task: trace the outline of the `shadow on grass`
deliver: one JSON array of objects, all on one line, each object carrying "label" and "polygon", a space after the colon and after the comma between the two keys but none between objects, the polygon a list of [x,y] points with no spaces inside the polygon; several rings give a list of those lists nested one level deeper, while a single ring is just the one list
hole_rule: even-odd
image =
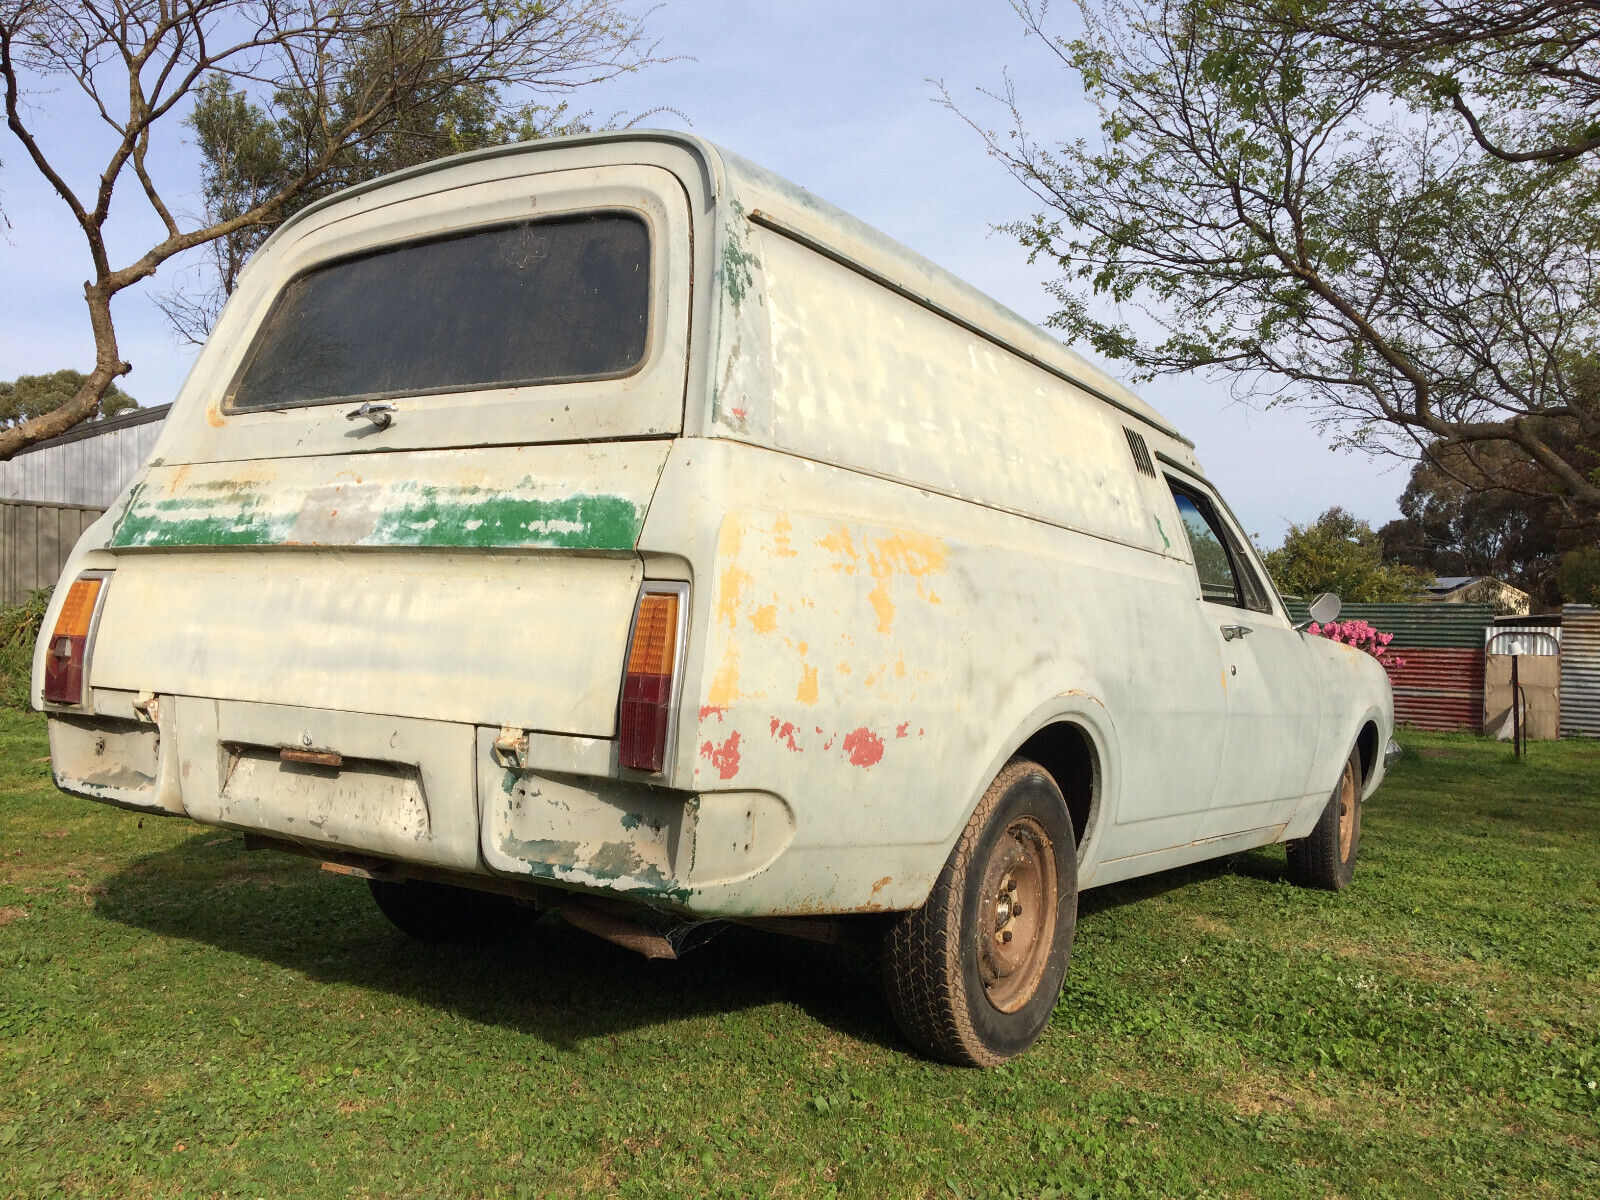
[{"label": "shadow on grass", "polygon": [[238,837],[200,834],[167,851],[146,856],[105,880],[97,912],[117,922],[276,964],[321,983],[341,983],[409,998],[476,1021],[512,1028],[565,1048],[589,1039],[700,1015],[730,1013],[773,1004],[792,1004],[837,1033],[903,1052],[910,1050],[894,1026],[879,981],[876,958],[858,949],[821,945],[732,925],[678,961],[652,961],[578,930],[552,915],[530,919],[520,935],[486,946],[440,947],[413,942],[387,924],[361,881],[329,875],[307,860],[269,851],[245,852]]},{"label": "shadow on grass", "polygon": [[[733,1013],[773,1004],[791,1004],[832,1030],[871,1044],[908,1052],[884,1000],[876,955],[859,948],[828,946],[732,925],[678,961],[651,961],[569,926],[556,916],[530,917],[518,936],[485,946],[434,946],[411,941],[380,915],[362,881],[323,873],[309,860],[269,851],[246,852],[236,835],[208,833],[137,861],[105,880],[97,913],[120,923],[275,964],[321,983],[341,983],[416,1000],[466,1018],[525,1032],[565,1049],[589,1039],[701,1015]],[[1275,883],[1285,878],[1282,857],[1254,851],[1087,891],[1080,898],[1080,921],[1229,873]]]}]

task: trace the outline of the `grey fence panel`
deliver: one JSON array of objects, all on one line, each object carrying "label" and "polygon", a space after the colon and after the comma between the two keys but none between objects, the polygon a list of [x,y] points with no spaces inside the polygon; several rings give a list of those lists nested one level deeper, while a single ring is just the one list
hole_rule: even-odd
[{"label": "grey fence panel", "polygon": [[1562,736],[1600,737],[1600,608],[1586,605],[1568,605],[1563,608],[1560,695]]},{"label": "grey fence panel", "polygon": [[0,502],[0,602],[8,605],[21,602],[34,590],[55,585],[66,560],[82,534],[102,513],[104,509],[87,506],[31,503],[5,500]]}]

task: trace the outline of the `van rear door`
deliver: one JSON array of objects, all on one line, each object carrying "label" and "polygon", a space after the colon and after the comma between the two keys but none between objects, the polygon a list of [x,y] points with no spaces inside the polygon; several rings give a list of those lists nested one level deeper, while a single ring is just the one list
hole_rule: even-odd
[{"label": "van rear door", "polygon": [[612,736],[626,636],[642,572],[634,547],[671,441],[682,428],[691,294],[691,217],[682,184],[662,167],[617,165],[529,175],[529,154],[450,167],[350,197],[285,230],[252,266],[206,348],[149,466],[116,524],[109,547],[118,557],[90,667],[93,686]]}]

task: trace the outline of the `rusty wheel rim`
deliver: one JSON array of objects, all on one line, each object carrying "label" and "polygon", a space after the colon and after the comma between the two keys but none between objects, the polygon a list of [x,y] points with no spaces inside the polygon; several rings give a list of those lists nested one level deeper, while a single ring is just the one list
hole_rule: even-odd
[{"label": "rusty wheel rim", "polygon": [[1357,791],[1354,768],[1348,763],[1341,778],[1339,801],[1339,853],[1341,862],[1349,861],[1355,834],[1357,805]]},{"label": "rusty wheel rim", "polygon": [[1000,1012],[1013,1012],[1024,1006],[1033,996],[1045,972],[1054,938],[1058,890],[1052,842],[1042,826],[1030,817],[1013,820],[997,842],[985,870],[979,910],[979,973],[989,1002]]}]

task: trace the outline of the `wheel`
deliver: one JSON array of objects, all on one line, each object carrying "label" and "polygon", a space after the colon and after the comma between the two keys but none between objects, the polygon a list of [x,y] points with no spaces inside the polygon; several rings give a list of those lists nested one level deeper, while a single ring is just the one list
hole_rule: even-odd
[{"label": "wheel", "polygon": [[1305,838],[1287,843],[1288,871],[1291,881],[1302,887],[1339,891],[1347,887],[1353,878],[1360,836],[1362,769],[1359,751],[1354,749],[1346,762],[1328,804],[1309,835]]},{"label": "wheel", "polygon": [[1029,760],[1013,759],[987,789],[922,908],[902,915],[885,934],[882,959],[888,1000],[898,1025],[910,1041],[927,1054],[958,1065],[994,1066],[1032,1046],[1047,1025],[1066,974],[1077,914],[1076,850],[1071,819],[1059,788],[1044,768]]},{"label": "wheel", "polygon": [[411,938],[428,943],[468,943],[489,941],[505,937],[526,924],[526,914],[511,897],[443,884],[417,880],[394,881],[370,879],[368,883],[377,907],[394,926]]}]

